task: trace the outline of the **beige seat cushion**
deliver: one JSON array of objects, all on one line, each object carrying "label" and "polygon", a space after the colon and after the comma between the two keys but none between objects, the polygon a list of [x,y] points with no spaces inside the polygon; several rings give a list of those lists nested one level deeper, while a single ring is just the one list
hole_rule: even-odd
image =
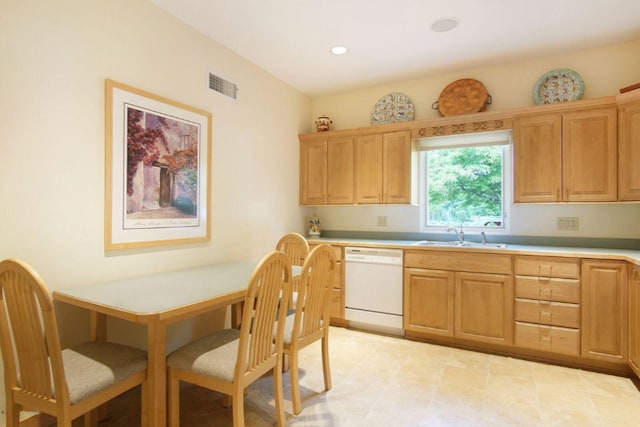
[{"label": "beige seat cushion", "polygon": [[195,372],[199,374],[222,379],[229,382],[233,382],[234,374],[239,342],[240,330],[234,329],[225,329],[210,335],[202,338],[184,346],[169,355],[167,361],[167,365],[171,367]]},{"label": "beige seat cushion", "polygon": [[142,350],[120,344],[98,341],[94,341],[81,344],[71,348],[62,350],[62,355],[71,403],[74,404],[94,394],[99,392],[120,381],[147,368],[147,353]]}]

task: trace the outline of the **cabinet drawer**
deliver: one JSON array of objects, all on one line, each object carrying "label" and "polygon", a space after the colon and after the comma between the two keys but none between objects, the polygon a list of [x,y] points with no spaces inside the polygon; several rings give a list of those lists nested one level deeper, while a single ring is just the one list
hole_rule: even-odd
[{"label": "cabinet drawer", "polygon": [[543,277],[567,278],[580,279],[580,264],[579,259],[575,258],[549,257],[523,256],[515,256],[515,275],[521,275]]},{"label": "cabinet drawer", "polygon": [[580,281],[573,279],[545,278],[522,276],[515,276],[515,296],[519,298],[534,299],[549,301],[576,303],[580,303]]},{"label": "cabinet drawer", "polygon": [[579,356],[580,352],[580,334],[579,329],[573,329],[551,326],[545,326],[520,322],[516,322],[515,343],[516,347],[528,348],[570,355]]},{"label": "cabinet drawer", "polygon": [[512,257],[509,255],[481,253],[447,252],[424,250],[406,250],[404,256],[404,261],[405,267],[421,268],[452,271],[464,271],[480,273],[512,274]]},{"label": "cabinet drawer", "polygon": [[579,328],[580,324],[580,306],[577,304],[532,300],[528,299],[521,299],[517,298],[515,302],[515,319],[519,321],[572,328]]}]

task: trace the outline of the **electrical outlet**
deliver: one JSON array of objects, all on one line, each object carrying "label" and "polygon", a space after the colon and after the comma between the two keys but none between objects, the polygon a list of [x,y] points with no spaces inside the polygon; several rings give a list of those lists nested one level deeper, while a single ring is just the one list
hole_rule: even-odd
[{"label": "electrical outlet", "polygon": [[377,226],[380,227],[386,227],[387,225],[387,216],[377,216]]},{"label": "electrical outlet", "polygon": [[579,230],[579,217],[557,217],[557,230],[570,231],[575,231]]}]

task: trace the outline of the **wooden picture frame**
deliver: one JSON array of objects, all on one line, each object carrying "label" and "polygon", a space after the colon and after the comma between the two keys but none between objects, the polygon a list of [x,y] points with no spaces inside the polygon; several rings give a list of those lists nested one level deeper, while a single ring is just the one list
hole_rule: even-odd
[{"label": "wooden picture frame", "polygon": [[108,79],[105,83],[106,101],[105,188],[105,250],[113,250],[210,241],[210,195],[212,115],[208,112]]}]

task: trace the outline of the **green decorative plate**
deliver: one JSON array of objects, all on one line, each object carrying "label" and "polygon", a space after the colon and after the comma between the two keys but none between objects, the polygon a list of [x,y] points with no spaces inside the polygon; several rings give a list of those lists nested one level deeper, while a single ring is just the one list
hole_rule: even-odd
[{"label": "green decorative plate", "polygon": [[549,104],[565,102],[577,100],[582,98],[584,91],[584,83],[580,75],[574,71],[569,69],[556,69],[546,73],[538,79],[533,89],[533,97],[536,104]]}]

